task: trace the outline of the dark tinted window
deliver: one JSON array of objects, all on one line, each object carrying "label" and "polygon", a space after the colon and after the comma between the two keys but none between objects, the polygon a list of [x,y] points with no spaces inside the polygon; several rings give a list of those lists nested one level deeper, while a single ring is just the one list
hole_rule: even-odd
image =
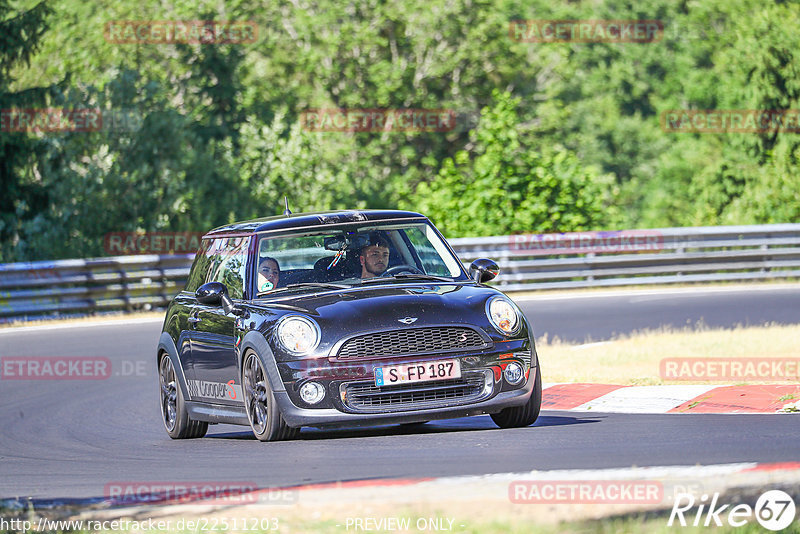
[{"label": "dark tinted window", "polygon": [[185,290],[193,293],[206,281],[211,263],[211,257],[207,254],[210,244],[210,240],[203,240],[193,263],[186,285]]},{"label": "dark tinted window", "polygon": [[207,281],[221,282],[227,286],[229,296],[233,299],[242,299],[245,279],[247,254],[250,238],[246,237],[215,239],[211,247],[205,253],[211,257],[211,266]]}]

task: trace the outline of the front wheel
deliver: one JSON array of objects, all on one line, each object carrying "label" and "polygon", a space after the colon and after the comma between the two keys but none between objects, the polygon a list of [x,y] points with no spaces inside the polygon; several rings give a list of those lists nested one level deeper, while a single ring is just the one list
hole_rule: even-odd
[{"label": "front wheel", "polygon": [[282,418],[261,360],[256,353],[250,351],[246,355],[242,373],[242,379],[244,400],[249,421],[254,434],[259,441],[275,441],[293,439],[299,432],[299,428],[289,427]]},{"label": "front wheel", "polygon": [[537,365],[536,370],[534,387],[529,400],[525,405],[506,408],[496,414],[490,416],[497,426],[501,428],[507,428],[524,427],[532,425],[537,419],[540,412],[542,397],[542,388],[540,366]]},{"label": "front wheel", "polygon": [[159,376],[162,420],[169,436],[173,439],[199,438],[205,436],[209,423],[202,421],[196,421],[189,418],[186,408],[181,388],[178,382],[175,370],[170,357],[166,353],[161,356],[159,364]]}]

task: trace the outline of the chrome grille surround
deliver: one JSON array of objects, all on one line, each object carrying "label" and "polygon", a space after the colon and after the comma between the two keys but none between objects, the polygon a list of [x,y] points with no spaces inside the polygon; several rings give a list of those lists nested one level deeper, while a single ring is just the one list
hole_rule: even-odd
[{"label": "chrome grille surround", "polygon": [[432,354],[456,351],[465,352],[484,349],[492,346],[474,328],[463,326],[430,326],[423,327],[381,331],[354,336],[344,341],[336,353],[336,358],[340,360],[351,360],[370,359],[421,354]]}]

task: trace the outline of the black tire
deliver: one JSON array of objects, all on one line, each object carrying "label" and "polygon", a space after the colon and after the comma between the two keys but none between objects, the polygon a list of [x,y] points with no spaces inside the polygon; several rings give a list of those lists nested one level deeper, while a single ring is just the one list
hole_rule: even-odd
[{"label": "black tire", "polygon": [[168,354],[163,353],[159,362],[159,374],[162,421],[169,436],[173,439],[186,439],[201,438],[207,433],[208,422],[193,420],[189,418],[181,388],[178,381],[173,364]]},{"label": "black tire", "polygon": [[258,355],[254,351],[249,351],[245,354],[242,372],[242,386],[244,399],[249,422],[255,436],[261,441],[276,441],[294,439],[299,433],[300,429],[289,427],[282,417],[273,393],[262,362]]},{"label": "black tire", "polygon": [[537,419],[540,412],[542,396],[542,388],[540,366],[537,365],[536,370],[534,387],[529,400],[525,405],[506,408],[496,414],[490,416],[497,426],[501,428],[509,428],[524,427],[532,425]]}]

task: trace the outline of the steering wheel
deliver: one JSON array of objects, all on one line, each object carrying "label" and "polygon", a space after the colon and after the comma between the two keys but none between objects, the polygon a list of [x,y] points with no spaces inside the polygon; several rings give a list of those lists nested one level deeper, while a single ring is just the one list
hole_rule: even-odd
[{"label": "steering wheel", "polygon": [[415,274],[424,274],[421,270],[413,266],[406,264],[402,264],[391,267],[387,269],[382,274],[382,276],[393,276],[400,273],[405,272],[409,272]]}]

